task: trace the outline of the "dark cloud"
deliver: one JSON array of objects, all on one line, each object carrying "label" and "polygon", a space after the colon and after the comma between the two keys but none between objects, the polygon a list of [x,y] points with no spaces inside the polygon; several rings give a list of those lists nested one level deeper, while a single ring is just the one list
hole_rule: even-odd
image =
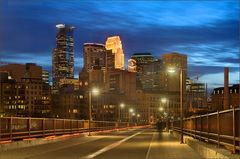
[{"label": "dark cloud", "polygon": [[[120,35],[122,40],[126,61],[134,52],[151,52],[154,56],[159,57],[165,53],[175,51],[188,55],[189,69],[190,74],[196,70],[202,74],[220,73],[225,65],[235,70],[239,65],[239,15],[239,3],[234,1],[214,2],[181,2],[176,1],[166,2],[147,2],[143,1],[138,3],[128,2],[112,2],[108,1],[104,3],[93,2],[64,1],[32,1],[28,0],[23,3],[17,0],[11,0],[3,3],[0,9],[0,19],[1,23],[0,34],[1,39],[0,46],[1,62],[17,62],[21,63],[32,60],[50,70],[52,49],[55,47],[55,37],[57,30],[54,26],[59,23],[66,23],[76,27],[74,35],[75,43],[75,57],[79,59],[83,57],[83,43],[88,42],[95,42],[104,43],[107,37],[111,35]],[[82,60],[76,60],[75,66],[77,72],[82,66]],[[177,8],[183,12],[177,12],[172,8]],[[49,59],[46,63],[47,57]]]}]

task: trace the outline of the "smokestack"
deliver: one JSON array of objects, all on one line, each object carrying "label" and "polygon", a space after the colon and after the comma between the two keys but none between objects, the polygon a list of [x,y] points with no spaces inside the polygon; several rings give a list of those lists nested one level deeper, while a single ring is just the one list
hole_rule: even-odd
[{"label": "smokestack", "polygon": [[230,68],[226,67],[224,69],[224,103],[223,101],[224,105],[224,110],[229,109],[229,86],[228,88],[229,82],[229,69]]}]

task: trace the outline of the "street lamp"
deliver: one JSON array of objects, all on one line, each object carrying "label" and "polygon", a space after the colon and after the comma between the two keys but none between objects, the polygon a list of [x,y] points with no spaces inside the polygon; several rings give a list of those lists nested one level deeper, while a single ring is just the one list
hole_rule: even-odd
[{"label": "street lamp", "polygon": [[133,108],[129,108],[129,124],[130,122],[130,114],[134,112],[134,109]]},{"label": "street lamp", "polygon": [[92,114],[92,95],[97,96],[99,93],[99,89],[95,88],[93,88],[89,90],[89,120],[88,124],[89,122],[88,127],[88,136],[91,136],[91,128]]},{"label": "street lamp", "polygon": [[169,106],[168,99],[166,98],[162,98],[161,100],[161,104],[162,103],[166,106],[167,106],[166,110],[167,108],[166,112],[167,111],[166,115],[167,119],[166,124],[166,130],[168,133],[169,127],[169,117],[168,119],[169,113]]},{"label": "street lamp", "polygon": [[118,108],[118,122],[122,121],[121,120],[121,113],[120,115],[121,111],[120,113],[121,109],[122,109],[126,106],[125,105],[124,103],[121,103]]},{"label": "street lamp", "polygon": [[[183,69],[181,68],[179,68],[180,72],[180,115],[181,121],[180,119],[181,133],[181,138],[180,143],[183,143]],[[176,72],[176,69],[170,68],[168,71],[169,73],[173,73]]]},{"label": "street lamp", "polygon": [[159,111],[161,112],[165,109],[163,107],[159,107]]},{"label": "street lamp", "polygon": [[139,119],[141,115],[139,114],[137,114],[137,125],[139,123]]}]

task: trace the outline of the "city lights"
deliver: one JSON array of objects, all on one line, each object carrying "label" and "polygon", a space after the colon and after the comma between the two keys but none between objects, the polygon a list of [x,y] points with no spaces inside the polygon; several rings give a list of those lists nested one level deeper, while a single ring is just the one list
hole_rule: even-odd
[{"label": "city lights", "polygon": [[[239,40],[240,16],[239,1],[235,0],[226,0],[200,1],[194,0],[181,2],[177,0],[165,1],[108,1],[104,3],[99,1],[84,1],[52,0],[47,3],[41,2],[27,2],[16,0],[11,0],[1,4],[0,51],[1,56],[0,75],[0,158],[8,158],[17,159],[21,158],[66,159],[72,158],[87,159],[99,158],[110,159],[150,159],[189,158],[193,159],[204,158],[219,158],[219,156],[240,158],[240,131],[239,127],[240,111]],[[37,146],[43,142],[45,146]]]},{"label": "city lights", "polygon": [[162,111],[165,109],[163,107],[159,107],[159,111],[163,112]]}]

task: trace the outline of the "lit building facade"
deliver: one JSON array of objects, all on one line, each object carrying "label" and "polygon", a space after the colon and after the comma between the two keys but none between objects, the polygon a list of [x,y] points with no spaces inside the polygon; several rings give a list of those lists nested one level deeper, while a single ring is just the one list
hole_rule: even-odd
[{"label": "lit building facade", "polygon": [[[147,65],[151,65],[152,67],[152,63],[154,60],[154,58],[151,53],[136,53],[132,55],[130,61],[133,61],[133,59],[136,63],[136,84],[138,89],[143,89],[144,86],[142,85],[148,86],[144,83],[147,81],[143,79],[145,74],[147,74],[147,72],[151,72],[154,70],[150,70],[148,69],[152,69],[151,67],[147,68],[146,66]],[[150,78],[146,79],[150,82],[152,82],[152,80],[153,80],[151,76],[147,76]],[[147,71],[144,72],[144,67],[145,65],[145,70],[147,69]]]},{"label": "lit building facade", "polygon": [[105,46],[104,44],[94,43],[85,43],[84,46],[84,69],[88,70],[96,68],[97,69],[105,68],[106,66],[106,51]]},{"label": "lit building facade", "polygon": [[12,109],[7,111],[6,115],[15,114],[13,115],[19,116],[46,117],[50,115],[51,105],[50,85],[43,80],[43,72],[42,67],[37,65],[33,63],[28,63],[24,64],[10,64],[0,67],[0,70],[8,73],[8,77],[16,82],[11,81],[11,87],[8,82],[3,85],[9,85],[5,88],[17,89],[10,92],[8,100],[10,100],[5,102],[12,105],[7,107]]},{"label": "lit building facade", "polygon": [[59,84],[59,86],[60,88],[65,87],[69,85],[73,85],[74,89],[75,90],[79,90],[79,80],[77,79],[60,79]]},{"label": "lit building facade", "polygon": [[26,114],[26,112],[25,114],[27,108],[25,98],[25,88],[24,84],[20,83],[17,83],[15,79],[10,78],[9,73],[7,72],[0,72],[0,116],[22,116]]},{"label": "lit building facade", "polygon": [[124,55],[122,47],[122,44],[119,36],[111,36],[113,37],[108,37],[106,43],[105,48],[106,46],[106,50],[111,50],[112,54],[114,54],[115,59],[114,68],[117,69],[123,70],[124,68]]},{"label": "lit building facade", "polygon": [[[183,88],[185,88],[184,92],[186,95],[186,81],[185,83],[187,76],[187,56],[183,54],[175,53],[176,52],[172,53],[165,54],[162,56],[163,66],[163,70],[161,78],[162,88],[163,86],[164,90],[172,92],[179,92],[180,84],[180,69],[182,70],[183,74],[182,78],[183,84]],[[174,73],[170,73],[169,74],[168,69],[172,69],[172,68],[176,70]],[[176,82],[177,81],[179,82]]]},{"label": "lit building facade", "polygon": [[47,70],[43,70],[42,73],[42,81],[47,84],[49,84],[49,72]]},{"label": "lit building facade", "polygon": [[66,26],[65,24],[59,24],[55,26],[58,28],[58,32],[56,38],[56,48],[53,49],[52,58],[52,69],[53,87],[54,89],[58,89],[59,87],[59,83],[60,79],[67,78],[74,78],[74,44],[73,33],[74,27],[70,26]]},{"label": "lit building facade", "polygon": [[137,68],[136,70],[137,67],[136,64],[136,60],[132,59],[129,59],[128,62],[128,71],[131,72],[137,72]]},{"label": "lit building facade", "polygon": [[[176,111],[180,113],[180,73],[182,69],[182,81],[183,105],[183,109],[184,115],[187,111],[186,100],[186,88],[187,68],[187,55],[182,54],[174,52],[172,53],[168,53],[163,55],[161,59],[162,59],[163,67],[160,77],[160,81],[161,87],[167,94],[175,94],[178,98],[176,101],[177,105],[178,104],[177,108],[178,110]],[[169,68],[170,69],[174,69],[176,71],[173,73],[168,72]]]}]

